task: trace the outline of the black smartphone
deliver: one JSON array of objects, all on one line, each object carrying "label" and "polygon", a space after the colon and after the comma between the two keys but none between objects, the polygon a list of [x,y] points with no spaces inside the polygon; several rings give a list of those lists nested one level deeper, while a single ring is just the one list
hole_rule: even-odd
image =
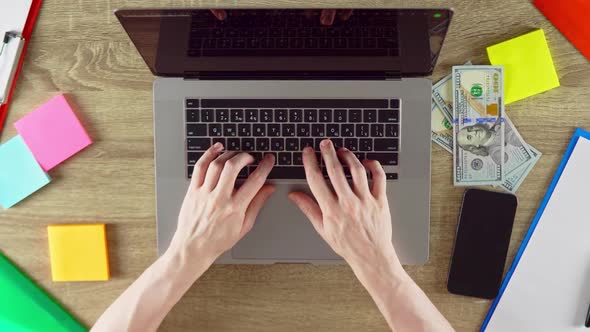
[{"label": "black smartphone", "polygon": [[517,197],[511,194],[474,189],[469,189],[465,191],[459,217],[453,255],[451,260],[447,287],[449,292],[456,294],[488,299],[492,299],[497,296],[501,283],[517,206]]}]

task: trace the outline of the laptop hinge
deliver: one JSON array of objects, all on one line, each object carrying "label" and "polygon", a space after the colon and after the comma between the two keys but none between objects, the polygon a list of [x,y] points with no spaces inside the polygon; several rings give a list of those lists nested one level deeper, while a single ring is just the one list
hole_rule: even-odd
[{"label": "laptop hinge", "polygon": [[343,72],[335,71],[317,72],[319,71],[309,72],[265,71],[255,72],[213,72],[191,71],[184,72],[184,78],[188,80],[266,80],[382,80],[401,79],[400,73],[386,72],[363,72],[358,71]]},{"label": "laptop hinge", "polygon": [[400,72],[394,71],[388,71],[390,72],[385,72],[385,79],[388,80],[401,80],[402,76]]}]

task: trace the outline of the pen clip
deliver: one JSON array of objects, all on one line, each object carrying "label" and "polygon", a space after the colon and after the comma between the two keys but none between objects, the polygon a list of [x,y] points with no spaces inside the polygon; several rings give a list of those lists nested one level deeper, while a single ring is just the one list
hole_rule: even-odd
[{"label": "pen clip", "polygon": [[5,47],[11,39],[18,38],[21,36],[17,33],[12,31],[6,31],[4,35],[2,45],[0,49],[0,54],[1,56],[3,52]]}]

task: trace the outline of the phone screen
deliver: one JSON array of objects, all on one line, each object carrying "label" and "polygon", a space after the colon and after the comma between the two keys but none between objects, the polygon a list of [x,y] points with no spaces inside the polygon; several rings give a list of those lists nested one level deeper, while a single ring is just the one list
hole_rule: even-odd
[{"label": "phone screen", "polygon": [[502,278],[514,220],[517,204],[517,197],[511,194],[494,192],[475,189],[467,189],[464,195],[457,231],[453,256],[451,260],[447,289],[452,293],[489,299],[495,298],[498,293]]}]

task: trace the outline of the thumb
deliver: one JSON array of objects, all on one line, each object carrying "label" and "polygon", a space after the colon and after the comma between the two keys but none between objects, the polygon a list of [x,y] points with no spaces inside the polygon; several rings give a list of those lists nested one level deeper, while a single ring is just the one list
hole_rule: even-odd
[{"label": "thumb", "polygon": [[251,230],[260,211],[263,206],[267,200],[273,193],[275,189],[273,185],[264,185],[253,198],[248,207],[245,214],[245,218],[240,237],[242,237]]},{"label": "thumb", "polygon": [[323,217],[322,212],[318,204],[308,195],[301,192],[293,192],[288,195],[288,198],[296,204],[303,213],[311,222],[317,232],[321,235],[323,231]]}]

